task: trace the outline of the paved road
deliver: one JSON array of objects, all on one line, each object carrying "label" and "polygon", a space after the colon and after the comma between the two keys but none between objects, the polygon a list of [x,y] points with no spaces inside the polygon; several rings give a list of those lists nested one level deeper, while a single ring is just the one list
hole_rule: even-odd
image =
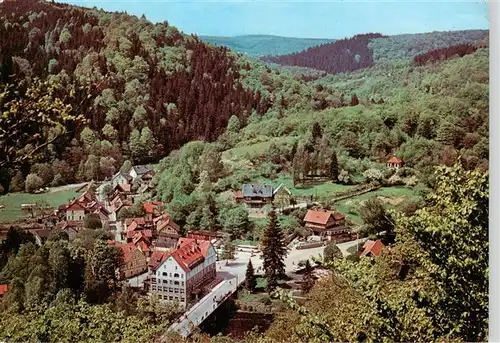
[{"label": "paved road", "polygon": [[[193,325],[197,326],[213,312],[219,305],[220,301],[236,291],[238,285],[244,281],[248,261],[251,259],[255,270],[262,268],[262,261],[259,255],[255,254],[252,258],[250,252],[237,251],[235,254],[235,259],[226,264],[225,260],[216,262],[217,276],[225,279],[216,286],[209,294],[204,297],[184,314],[179,321],[173,324],[169,330],[177,332],[186,338],[191,331],[189,326]],[[299,250],[292,248],[289,252],[285,259],[286,273],[292,272],[297,265],[299,261],[322,255],[324,247],[318,247],[318,248]],[[362,242],[364,239],[343,243],[338,245],[342,251],[346,256],[348,248]]]}]

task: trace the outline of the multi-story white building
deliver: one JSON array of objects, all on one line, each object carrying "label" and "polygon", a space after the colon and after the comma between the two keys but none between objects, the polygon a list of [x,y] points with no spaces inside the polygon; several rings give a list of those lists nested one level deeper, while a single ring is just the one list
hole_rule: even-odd
[{"label": "multi-story white building", "polygon": [[216,275],[216,255],[215,250],[209,241],[186,238],[181,238],[177,245],[177,249],[165,256],[153,271],[154,275],[150,277],[150,291],[158,296],[160,300],[167,301],[177,301],[184,308],[191,299],[198,296],[202,289],[203,285],[208,283],[214,279]]}]

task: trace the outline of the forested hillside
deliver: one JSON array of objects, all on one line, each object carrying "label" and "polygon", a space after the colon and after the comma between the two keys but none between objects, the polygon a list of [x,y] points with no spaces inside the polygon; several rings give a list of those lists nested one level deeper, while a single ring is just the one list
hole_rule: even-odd
[{"label": "forested hillside", "polygon": [[301,51],[314,46],[332,42],[336,40],[332,39],[302,38],[285,37],[270,35],[244,35],[240,36],[231,37],[213,36],[200,36],[201,40],[221,46],[225,46],[236,52],[244,54],[252,57],[271,56],[288,54]]},{"label": "forested hillside", "polygon": [[372,39],[383,37],[381,34],[375,33],[369,34],[357,35],[351,38],[346,38],[333,42],[310,48],[304,51],[282,56],[278,56],[274,57],[270,56],[262,58],[264,61],[277,63],[283,65],[304,67],[322,70],[332,73],[347,72],[369,67],[373,65],[373,59],[371,50],[367,46]]},{"label": "forested hillside", "polygon": [[416,56],[433,50],[461,44],[471,44],[479,42],[483,45],[488,38],[488,30],[467,30],[465,31],[436,32],[417,34],[410,34],[390,36],[385,36],[378,34],[359,35],[308,49],[303,51],[281,56],[271,56],[263,57],[263,61],[275,63],[285,66],[294,66],[311,68],[333,73],[347,72],[370,67],[376,64],[390,63],[391,61],[400,60],[407,61],[411,60]]},{"label": "forested hillside", "polygon": [[[100,179],[108,177],[118,170],[126,158],[137,164],[154,162],[192,139],[214,140],[224,130],[231,115],[236,115],[243,120],[252,114],[261,115],[274,106],[286,109],[309,104],[315,89],[253,62],[237,56],[224,47],[213,47],[205,44],[196,37],[184,35],[166,22],[154,25],[146,20],[122,13],[111,13],[61,4],[28,0],[24,1],[4,1],[0,6],[0,16],[4,25],[0,25],[2,113],[11,113],[0,120],[0,156],[1,164],[0,183],[4,191],[21,189],[26,175],[34,173],[41,177],[44,185],[57,185],[79,180]],[[40,118],[25,113],[40,113]],[[16,182],[9,183],[13,176]]]}]

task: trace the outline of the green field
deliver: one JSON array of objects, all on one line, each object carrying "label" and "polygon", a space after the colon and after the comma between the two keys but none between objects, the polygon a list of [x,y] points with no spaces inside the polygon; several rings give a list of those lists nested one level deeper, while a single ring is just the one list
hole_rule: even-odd
[{"label": "green field", "polygon": [[269,140],[269,138],[261,136],[264,141],[258,142],[251,144],[251,142],[245,142],[245,145],[237,146],[231,149],[225,151],[222,155],[223,159],[241,160],[248,154],[251,158],[259,156],[267,152],[269,149],[272,143],[274,143],[279,146],[288,143],[292,143],[298,140],[298,138],[294,136],[279,137]]},{"label": "green field", "polygon": [[7,222],[21,219],[26,216],[26,212],[21,211],[21,204],[33,204],[41,201],[45,201],[52,206],[56,208],[72,199],[81,193],[76,192],[77,188],[72,189],[51,193],[39,194],[17,193],[11,193],[0,196],[0,205],[4,205],[6,207],[0,210],[0,222]]},{"label": "green field", "polygon": [[319,182],[315,184],[311,184],[306,187],[302,188],[297,188],[293,187],[293,183],[290,175],[281,174],[275,179],[270,179],[262,177],[255,180],[255,182],[265,183],[277,187],[282,183],[291,191],[292,195],[301,196],[310,196],[312,195],[316,198],[326,199],[330,196],[335,193],[348,191],[356,186],[337,184],[330,181],[323,182]]},{"label": "green field", "polygon": [[[374,197],[381,196],[393,199],[398,198],[411,199],[415,199],[416,197],[414,190],[410,188],[402,187],[384,187],[372,192],[340,201],[334,204],[335,210],[340,212],[344,214],[348,218],[358,224],[363,224],[363,221],[360,216],[357,210],[361,202]],[[386,204],[387,208],[394,208],[396,205]]]}]

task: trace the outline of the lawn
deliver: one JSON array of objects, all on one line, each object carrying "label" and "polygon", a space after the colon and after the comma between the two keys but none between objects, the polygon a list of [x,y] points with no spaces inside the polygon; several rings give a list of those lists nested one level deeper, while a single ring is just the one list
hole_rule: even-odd
[{"label": "lawn", "polygon": [[265,153],[269,148],[273,142],[280,145],[290,142],[296,141],[298,137],[288,136],[286,137],[280,137],[265,141],[252,144],[239,146],[226,151],[222,154],[223,159],[229,159],[236,160],[244,158],[247,153],[251,157],[256,157],[261,155]]},{"label": "lawn", "polygon": [[[375,191],[371,192],[358,196],[346,199],[335,203],[335,209],[340,212],[344,214],[348,218],[352,220],[357,224],[363,224],[363,221],[360,216],[357,209],[359,208],[361,202],[369,199],[373,197],[383,196],[384,197],[394,199],[400,198],[403,199],[414,199],[417,197],[413,189],[404,187],[383,187]],[[384,204],[389,208],[394,208],[397,206],[389,204]]]},{"label": "lawn", "polygon": [[0,196],[0,205],[4,205],[6,207],[0,210],[0,222],[7,222],[21,219],[26,216],[26,212],[21,211],[21,204],[33,204],[41,201],[45,201],[55,208],[65,203],[80,194],[75,191],[79,188],[74,189],[67,190],[51,193],[39,194],[17,193],[11,193]]},{"label": "lawn", "polygon": [[301,196],[310,196],[312,195],[316,198],[327,198],[335,193],[348,191],[356,186],[338,184],[328,181],[324,182],[324,181],[311,184],[306,188],[297,188],[293,187],[293,183],[290,175],[286,174],[281,174],[275,179],[264,178],[262,177],[253,181],[257,183],[257,182],[269,184],[277,188],[282,182],[292,193],[292,195]]}]

